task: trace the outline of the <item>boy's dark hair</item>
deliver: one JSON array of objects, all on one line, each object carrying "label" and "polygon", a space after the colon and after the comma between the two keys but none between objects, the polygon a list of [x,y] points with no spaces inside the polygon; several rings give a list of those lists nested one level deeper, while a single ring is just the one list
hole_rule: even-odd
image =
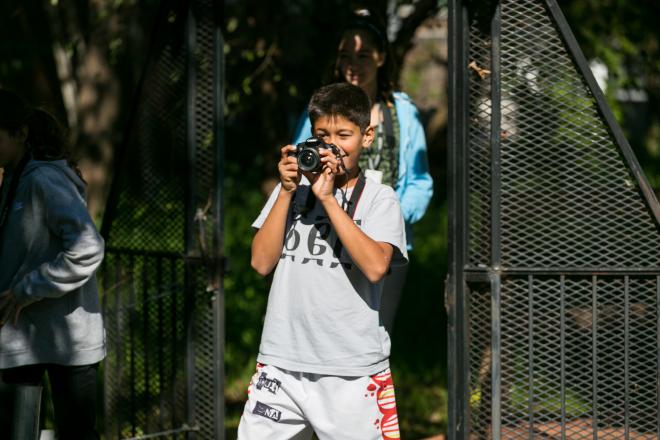
[{"label": "boy's dark hair", "polygon": [[369,98],[365,92],[359,87],[348,83],[335,83],[320,88],[313,94],[308,107],[308,112],[312,126],[321,117],[325,117],[342,116],[357,125],[363,134],[370,124],[371,114],[371,106]]}]

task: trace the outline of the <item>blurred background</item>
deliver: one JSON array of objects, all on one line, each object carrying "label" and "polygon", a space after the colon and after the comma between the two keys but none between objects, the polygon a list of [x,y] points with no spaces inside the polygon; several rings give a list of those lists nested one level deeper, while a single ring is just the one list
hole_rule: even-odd
[{"label": "blurred background", "polygon": [[[246,396],[246,388],[254,368],[270,280],[262,278],[250,269],[249,252],[252,235],[251,226],[275,181],[279,147],[290,142],[295,124],[312,91],[322,84],[334,62],[339,34],[351,11],[364,7],[386,17],[396,60],[399,88],[409,94],[419,107],[425,125],[431,170],[435,183],[435,193],[425,217],[415,225],[416,242],[408,278],[396,320],[391,361],[394,374],[402,438],[418,439],[441,435],[446,429],[446,323],[443,288],[447,265],[446,236],[447,13],[445,0],[388,1],[306,0],[224,1],[223,24],[226,80],[225,87],[225,251],[229,261],[229,272],[225,279],[226,309],[225,392],[229,438],[235,430]],[[0,86],[16,90],[35,104],[50,108],[68,128],[73,148],[88,184],[89,208],[100,224],[114,174],[113,161],[125,134],[140,75],[145,68],[160,1],[152,0],[5,0],[0,3]],[[657,18],[660,14],[660,3],[656,0],[558,0],[615,114],[656,193],[660,194],[660,65]]]}]

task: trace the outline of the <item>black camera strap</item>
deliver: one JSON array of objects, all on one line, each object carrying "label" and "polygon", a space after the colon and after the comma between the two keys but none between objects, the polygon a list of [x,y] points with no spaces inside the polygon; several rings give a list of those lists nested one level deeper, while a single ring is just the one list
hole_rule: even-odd
[{"label": "black camera strap", "polygon": [[358,203],[360,199],[364,189],[366,181],[364,174],[360,171],[357,181],[353,189],[350,200],[348,202],[348,206],[346,211],[350,218],[353,219],[357,208]]},{"label": "black camera strap", "polygon": [[9,214],[12,205],[17,191],[20,178],[31,157],[29,153],[26,153],[12,173],[12,177],[8,183],[6,169],[4,175],[2,184],[0,187],[0,197],[2,197],[5,187],[9,182],[9,186],[0,209],[0,244],[2,241],[2,236]]},{"label": "black camera strap", "polygon": [[[353,219],[360,199],[365,186],[366,180],[362,171],[360,171],[355,185],[351,194],[350,200],[347,202],[347,206],[343,207],[351,219]],[[316,202],[316,197],[309,186],[308,191],[303,210],[294,207],[294,211],[298,210],[301,214],[305,215],[313,209]]]}]

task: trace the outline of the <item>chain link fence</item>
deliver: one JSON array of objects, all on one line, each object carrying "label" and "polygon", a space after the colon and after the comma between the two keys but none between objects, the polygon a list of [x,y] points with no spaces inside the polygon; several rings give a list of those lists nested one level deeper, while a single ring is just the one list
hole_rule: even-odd
[{"label": "chain link fence", "polygon": [[222,240],[221,146],[222,118],[222,37],[219,30],[220,12],[212,0],[197,0],[187,2],[166,1],[161,4],[148,59],[135,99],[126,139],[119,152],[114,180],[102,227],[107,247],[106,257],[100,272],[107,338],[108,355],[104,363],[105,439],[154,438],[185,439],[224,439],[223,362]]},{"label": "chain link fence", "polygon": [[452,264],[447,300],[450,311],[450,439],[496,439],[541,438],[574,439],[658,439],[660,434],[658,407],[660,396],[660,207],[611,113],[555,0],[510,0],[475,2],[451,2],[453,80],[450,92],[456,114],[451,122],[453,184],[451,203]]}]

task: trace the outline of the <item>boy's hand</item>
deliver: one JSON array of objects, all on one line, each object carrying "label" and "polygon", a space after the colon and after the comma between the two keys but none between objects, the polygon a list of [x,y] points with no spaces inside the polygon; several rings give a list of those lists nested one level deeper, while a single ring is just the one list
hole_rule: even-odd
[{"label": "boy's hand", "polygon": [[282,189],[287,192],[292,192],[296,190],[301,178],[301,175],[298,169],[297,158],[294,156],[289,156],[288,154],[295,151],[296,147],[292,145],[288,145],[281,148],[281,158],[278,164],[278,167]]},{"label": "boy's hand", "polygon": [[16,326],[18,321],[19,316],[22,308],[18,303],[14,294],[10,289],[0,293],[0,327],[11,320],[14,326]]},{"label": "boy's hand", "polygon": [[319,153],[323,167],[321,172],[316,174],[306,172],[304,174],[310,182],[312,191],[320,202],[330,198],[334,199],[334,183],[336,175],[340,172],[339,165],[339,161],[336,155],[329,149],[321,149]]}]

